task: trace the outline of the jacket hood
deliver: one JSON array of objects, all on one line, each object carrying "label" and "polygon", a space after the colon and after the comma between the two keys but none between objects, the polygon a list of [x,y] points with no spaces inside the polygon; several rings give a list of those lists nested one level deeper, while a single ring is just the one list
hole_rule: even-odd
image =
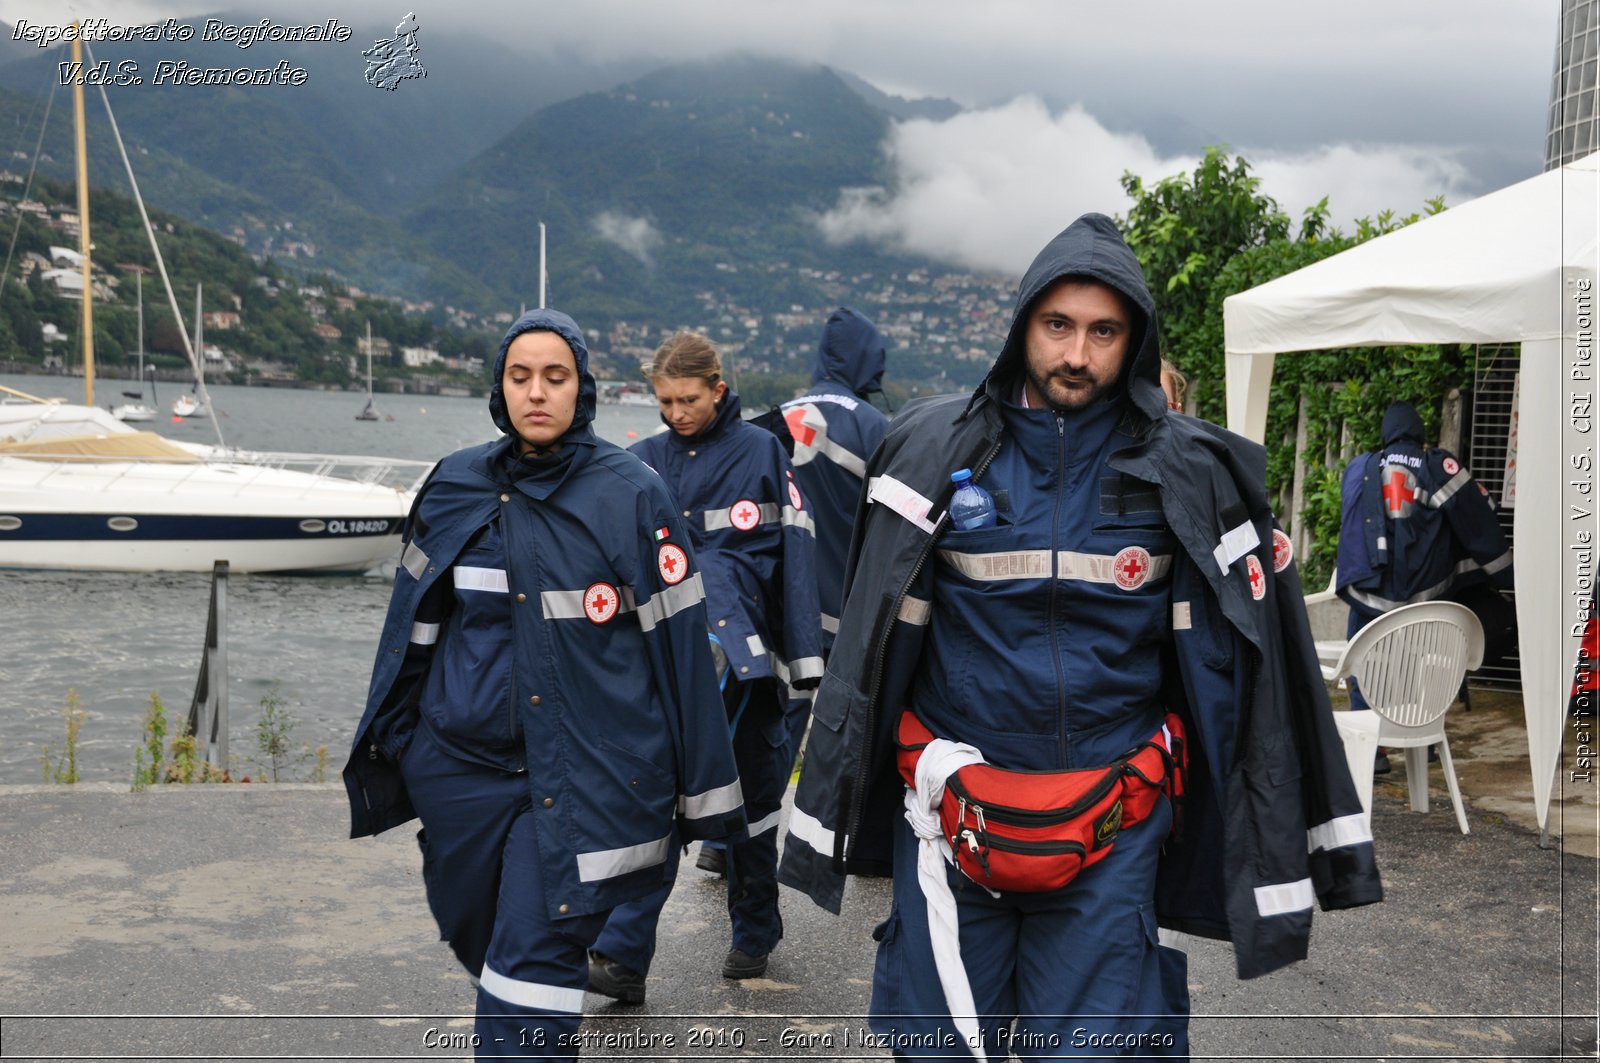
[{"label": "jacket hood", "polygon": [[503,375],[508,348],[516,338],[526,332],[543,329],[560,335],[573,352],[580,381],[579,397],[572,424],[562,438],[563,442],[586,433],[594,418],[597,400],[597,388],[590,369],[587,347],[579,328],[572,318],[561,312],[548,309],[540,309],[527,312],[512,325],[501,341],[493,369],[493,381],[489,397],[489,410],[494,423],[507,435],[517,436],[507,413],[502,384]]},{"label": "jacket hood", "polygon": [[1165,416],[1168,410],[1160,384],[1160,339],[1155,307],[1140,264],[1111,219],[1101,213],[1084,214],[1041,249],[1021,280],[1011,328],[1003,347],[982,388],[994,397],[1007,397],[1026,369],[1026,331],[1033,304],[1055,282],[1067,276],[1083,277],[1105,284],[1123,294],[1135,312],[1128,355],[1122,371],[1124,394],[1133,405],[1153,420]]},{"label": "jacket hood", "polygon": [[1402,438],[1410,439],[1421,445],[1424,440],[1424,425],[1418,412],[1409,402],[1397,401],[1390,404],[1383,418],[1381,430],[1382,444],[1388,444]]},{"label": "jacket hood", "polygon": [[838,383],[864,399],[869,393],[881,391],[886,358],[885,342],[873,323],[853,308],[842,307],[835,310],[827,319],[819,346],[812,381],[813,385],[827,381]]}]

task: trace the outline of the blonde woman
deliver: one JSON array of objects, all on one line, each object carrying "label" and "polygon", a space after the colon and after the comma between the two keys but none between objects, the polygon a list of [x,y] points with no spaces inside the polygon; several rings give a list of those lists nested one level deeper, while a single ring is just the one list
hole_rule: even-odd
[{"label": "blonde woman", "polygon": [[[794,693],[816,686],[822,673],[820,620],[814,572],[814,527],[810,510],[795,482],[790,461],[776,436],[741,419],[739,397],[726,382],[718,349],[703,335],[682,331],[663,343],[646,369],[668,429],[630,448],[662,476],[684,519],[705,583],[710,630],[728,661],[723,695],[750,826],[748,839],[728,845],[726,867],[732,936],[721,974],[734,979],[760,976],[782,934],[776,878],[778,813],[795,751],[789,744],[786,715],[807,709]],[[617,909],[594,948],[589,988],[629,1003],[642,1002],[660,912],[670,890],[670,882],[649,899]]]}]

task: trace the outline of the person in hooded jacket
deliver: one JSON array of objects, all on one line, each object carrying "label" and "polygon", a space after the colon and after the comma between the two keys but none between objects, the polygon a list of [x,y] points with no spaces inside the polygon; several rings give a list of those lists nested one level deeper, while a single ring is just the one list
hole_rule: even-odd
[{"label": "person in hooded jacket", "polygon": [[1514,586],[1513,558],[1490,495],[1450,450],[1424,446],[1424,425],[1418,412],[1409,402],[1395,401],[1386,410],[1381,429],[1381,446],[1358,456],[1347,465],[1341,484],[1342,514],[1337,563],[1337,595],[1349,605],[1348,633],[1351,637],[1373,619],[1400,606],[1434,600],[1458,601],[1478,614],[1485,630],[1487,660],[1504,654],[1514,621],[1514,610],[1497,592]]},{"label": "person in hooded jacket", "polygon": [[488,408],[501,438],[451,454],[434,468],[412,506],[363,718],[343,774],[352,806],[352,837],[375,834],[418,816],[427,898],[442,934],[477,985],[476,1047],[479,1055],[576,1059],[589,948],[615,905],[649,894],[669,878],[677,839],[735,836],[746,820],[708,642],[703,582],[688,530],[660,478],[637,458],[593,435],[596,390],[583,337],[571,317],[541,309],[520,317],[500,343]]},{"label": "person in hooded jacket", "polygon": [[[726,845],[726,875],[732,935],[721,973],[732,980],[760,976],[782,935],[776,876],[778,821],[792,762],[786,713],[803,710],[822,673],[821,634],[814,572],[815,534],[811,509],[797,485],[792,467],[777,436],[741,419],[739,397],[722,378],[720,357],[713,343],[695,332],[678,332],[658,349],[647,371],[669,431],[644,439],[629,449],[662,476],[687,525],[704,578],[710,629],[726,658],[726,683],[722,695],[750,824],[747,838]],[[616,910],[594,946],[589,973],[589,988],[629,1003],[641,1002],[655,946],[656,928],[671,887],[670,881],[651,896]]]},{"label": "person in hooded jacket", "polygon": [[[1183,953],[1160,943],[1157,927],[1233,941],[1240,976],[1255,977],[1305,956],[1313,905],[1340,909],[1381,899],[1371,840],[1330,713],[1291,552],[1267,505],[1263,448],[1168,408],[1160,386],[1158,321],[1140,266],[1107,216],[1080,217],[1042,250],[1021,281],[1011,330],[992,370],[976,394],[914,401],[895,419],[867,470],[840,626],[820,689],[779,877],[837,913],[847,873],[893,874],[893,907],[878,929],[870,1028],[897,1057],[1055,1058],[1120,1054],[1186,1056],[1188,997]],[[1092,823],[1093,864],[1084,845],[1006,848],[996,816],[1017,819],[998,802],[985,811],[961,796],[954,839],[941,821],[976,766],[992,784],[1033,795],[1082,768],[1096,778],[1111,764],[1124,796]],[[992,497],[996,520],[988,528],[952,529],[952,473],[965,468]],[[1130,752],[1156,749],[1167,765],[1144,780],[1115,767]],[[985,883],[1001,857],[1043,878],[996,890]]]},{"label": "person in hooded jacket", "polygon": [[881,393],[886,356],[884,339],[872,322],[853,308],[838,308],[826,319],[809,392],[782,404],[781,409],[793,443],[792,457],[796,479],[810,504],[816,524],[816,568],[825,650],[831,647],[838,625],[845,570],[853,525],[867,463],[887,431],[888,417],[869,401],[872,393]]}]

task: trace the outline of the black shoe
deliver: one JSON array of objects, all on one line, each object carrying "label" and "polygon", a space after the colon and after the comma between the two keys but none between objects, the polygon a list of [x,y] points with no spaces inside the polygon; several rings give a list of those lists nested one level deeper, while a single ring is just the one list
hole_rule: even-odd
[{"label": "black shoe", "polygon": [[645,977],[598,952],[591,952],[588,973],[588,989],[627,1004],[642,1004],[645,998]]},{"label": "black shoe", "polygon": [[695,865],[698,869],[709,872],[720,877],[726,877],[726,851],[720,847],[709,847],[702,844]]},{"label": "black shoe", "polygon": [[725,959],[722,971],[723,977],[731,979],[743,979],[761,976],[768,968],[768,955],[764,954],[753,956],[735,948],[729,951]]},{"label": "black shoe", "polygon": [[1376,755],[1374,770],[1374,775],[1384,775],[1389,774],[1392,770],[1391,764],[1386,752],[1380,749]]}]

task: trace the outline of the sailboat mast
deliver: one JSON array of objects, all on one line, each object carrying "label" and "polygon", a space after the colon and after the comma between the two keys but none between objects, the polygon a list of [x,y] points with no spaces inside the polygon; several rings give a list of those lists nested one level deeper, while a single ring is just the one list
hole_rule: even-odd
[{"label": "sailboat mast", "polygon": [[205,353],[203,343],[202,288],[202,284],[197,281],[196,290],[196,300],[194,342],[196,357],[197,389],[203,378]]},{"label": "sailboat mast", "polygon": [[90,227],[87,179],[86,128],[83,84],[86,79],[80,42],[79,23],[75,21],[72,43],[72,69],[77,72],[74,82],[75,150],[76,154],[77,202],[80,227],[79,246],[81,261],[82,290],[81,324],[86,406],[94,406],[94,374]]},{"label": "sailboat mast", "polygon": [[137,310],[137,340],[138,370],[141,395],[143,390],[144,364],[143,337],[142,279],[142,272],[136,272]]},{"label": "sailboat mast", "polygon": [[539,222],[539,309],[545,309],[547,296],[546,285],[546,256],[545,223]]},{"label": "sailboat mast", "polygon": [[366,321],[366,363],[367,389],[369,401],[372,399],[372,342],[370,324],[370,320]]}]

